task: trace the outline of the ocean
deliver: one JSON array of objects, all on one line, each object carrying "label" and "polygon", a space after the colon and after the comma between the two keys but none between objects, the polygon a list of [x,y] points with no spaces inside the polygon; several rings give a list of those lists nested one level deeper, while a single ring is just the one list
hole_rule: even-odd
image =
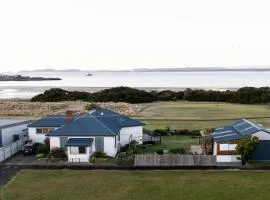
[{"label": "ocean", "polygon": [[196,72],[91,72],[93,76],[86,76],[87,72],[54,72],[24,72],[19,74],[26,76],[53,77],[57,77],[63,79],[60,81],[21,81],[17,82],[13,81],[7,82],[0,82],[0,98],[4,99],[9,98],[30,98],[50,88],[61,88],[69,90],[75,90],[92,92],[107,88],[122,86],[133,87],[148,90],[159,90],[157,91],[168,89],[177,91],[187,89],[185,88],[200,89],[224,90],[228,89],[235,90],[238,88],[247,86],[258,87],[270,86],[270,72],[248,71],[218,71]]}]

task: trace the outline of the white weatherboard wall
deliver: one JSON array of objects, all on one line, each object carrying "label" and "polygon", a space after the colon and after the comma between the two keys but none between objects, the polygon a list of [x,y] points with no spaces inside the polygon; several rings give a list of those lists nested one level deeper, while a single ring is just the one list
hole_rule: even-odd
[{"label": "white weatherboard wall", "polygon": [[13,135],[20,135],[20,138],[24,136],[23,135],[24,133],[22,131],[27,128],[27,124],[22,124],[24,125],[21,125],[5,128],[1,130],[2,134],[2,146],[4,147],[12,143],[13,141]]},{"label": "white weatherboard wall", "polygon": [[47,137],[46,134],[38,134],[36,130],[39,128],[55,128],[55,130],[59,127],[28,127],[29,140],[31,140],[35,143],[44,143],[44,141],[46,138]]},{"label": "white weatherboard wall", "polygon": [[143,130],[143,126],[136,126],[134,127],[125,127],[120,130],[120,145],[123,146],[124,146],[130,142],[130,137],[132,136],[131,140],[135,140],[140,144],[142,144]]},{"label": "white weatherboard wall", "polygon": [[50,150],[57,147],[60,148],[60,138],[58,137],[49,137],[50,139]]},{"label": "white weatherboard wall", "polygon": [[216,158],[217,162],[242,162],[236,158],[241,156],[237,155],[217,155]]},{"label": "white weatherboard wall", "polygon": [[117,153],[117,144],[115,147],[115,137],[104,137],[104,154],[105,152],[108,156],[112,157],[116,157],[115,156]]}]

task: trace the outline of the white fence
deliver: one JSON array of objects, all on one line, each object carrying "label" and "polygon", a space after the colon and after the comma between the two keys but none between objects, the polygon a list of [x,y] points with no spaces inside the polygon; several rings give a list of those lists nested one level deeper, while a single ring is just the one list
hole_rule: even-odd
[{"label": "white fence", "polygon": [[0,162],[4,161],[5,160],[13,155],[19,151],[22,150],[23,146],[25,142],[26,141],[28,140],[28,136],[26,136],[14,142],[7,146],[0,148]]},{"label": "white fence", "polygon": [[169,154],[160,155],[156,154],[140,154],[135,156],[135,166],[215,166],[217,165],[216,160],[216,156],[206,155],[189,155]]}]

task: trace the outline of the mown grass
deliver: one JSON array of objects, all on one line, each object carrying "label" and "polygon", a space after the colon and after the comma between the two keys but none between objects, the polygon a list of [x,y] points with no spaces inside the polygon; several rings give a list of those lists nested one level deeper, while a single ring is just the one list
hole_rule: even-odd
[{"label": "mown grass", "polygon": [[[146,124],[146,128],[151,129],[160,128],[164,128],[168,126],[173,129],[199,129],[210,128],[220,126],[231,122],[236,119],[247,118],[266,117],[270,117],[270,108],[266,105],[246,105],[223,103],[190,102],[158,102],[156,103],[144,104],[145,108],[138,114],[138,119],[142,119]],[[270,128],[270,118],[268,119],[249,119],[251,120],[264,125]]]},{"label": "mown grass", "polygon": [[161,144],[150,145],[144,145],[143,144],[144,148],[140,147],[137,148],[137,153],[143,154],[150,153],[154,153],[158,150],[161,149],[168,150],[172,149],[181,148],[185,149],[186,153],[190,151],[190,146],[193,145],[197,145],[198,143],[198,138],[193,138],[189,136],[183,136],[179,135],[181,136],[163,136],[161,139]]},{"label": "mown grass", "polygon": [[3,190],[3,200],[12,200],[16,199],[25,200],[75,200],[79,199],[108,200],[166,200],[196,200],[200,199],[207,200],[234,200],[238,199],[253,200],[268,200],[270,195],[270,171],[239,171],[237,172],[215,171],[140,171],[54,171],[30,171],[23,171],[18,174],[15,179],[5,186]]}]

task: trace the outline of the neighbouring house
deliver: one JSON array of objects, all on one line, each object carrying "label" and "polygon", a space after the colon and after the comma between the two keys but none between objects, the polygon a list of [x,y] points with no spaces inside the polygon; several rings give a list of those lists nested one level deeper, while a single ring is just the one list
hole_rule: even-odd
[{"label": "neighbouring house", "polygon": [[213,155],[216,155],[217,159],[217,162],[240,162],[240,160],[236,157],[240,157],[236,153],[236,147],[239,139],[245,135],[250,135],[258,137],[259,141],[252,155],[251,160],[264,161],[270,160],[270,131],[261,125],[253,123],[245,119],[241,119],[219,128],[216,128],[214,132],[211,136],[213,139]]},{"label": "neighbouring house", "polygon": [[68,156],[68,162],[88,162],[91,155],[96,151],[101,151],[105,153],[109,156],[114,157],[122,146],[124,146],[134,140],[141,144],[142,144],[143,132],[143,123],[139,121],[112,111],[108,109],[97,109],[86,114],[73,116],[71,112],[67,112],[66,115],[49,116],[32,123],[28,126],[29,138],[34,142],[38,142],[43,143],[47,136],[50,140],[50,149],[58,147],[65,149]]},{"label": "neighbouring house", "polygon": [[0,121],[0,148],[7,146],[25,136],[27,136],[27,126],[30,122],[31,121],[23,120],[15,120],[3,119],[1,120]]}]

